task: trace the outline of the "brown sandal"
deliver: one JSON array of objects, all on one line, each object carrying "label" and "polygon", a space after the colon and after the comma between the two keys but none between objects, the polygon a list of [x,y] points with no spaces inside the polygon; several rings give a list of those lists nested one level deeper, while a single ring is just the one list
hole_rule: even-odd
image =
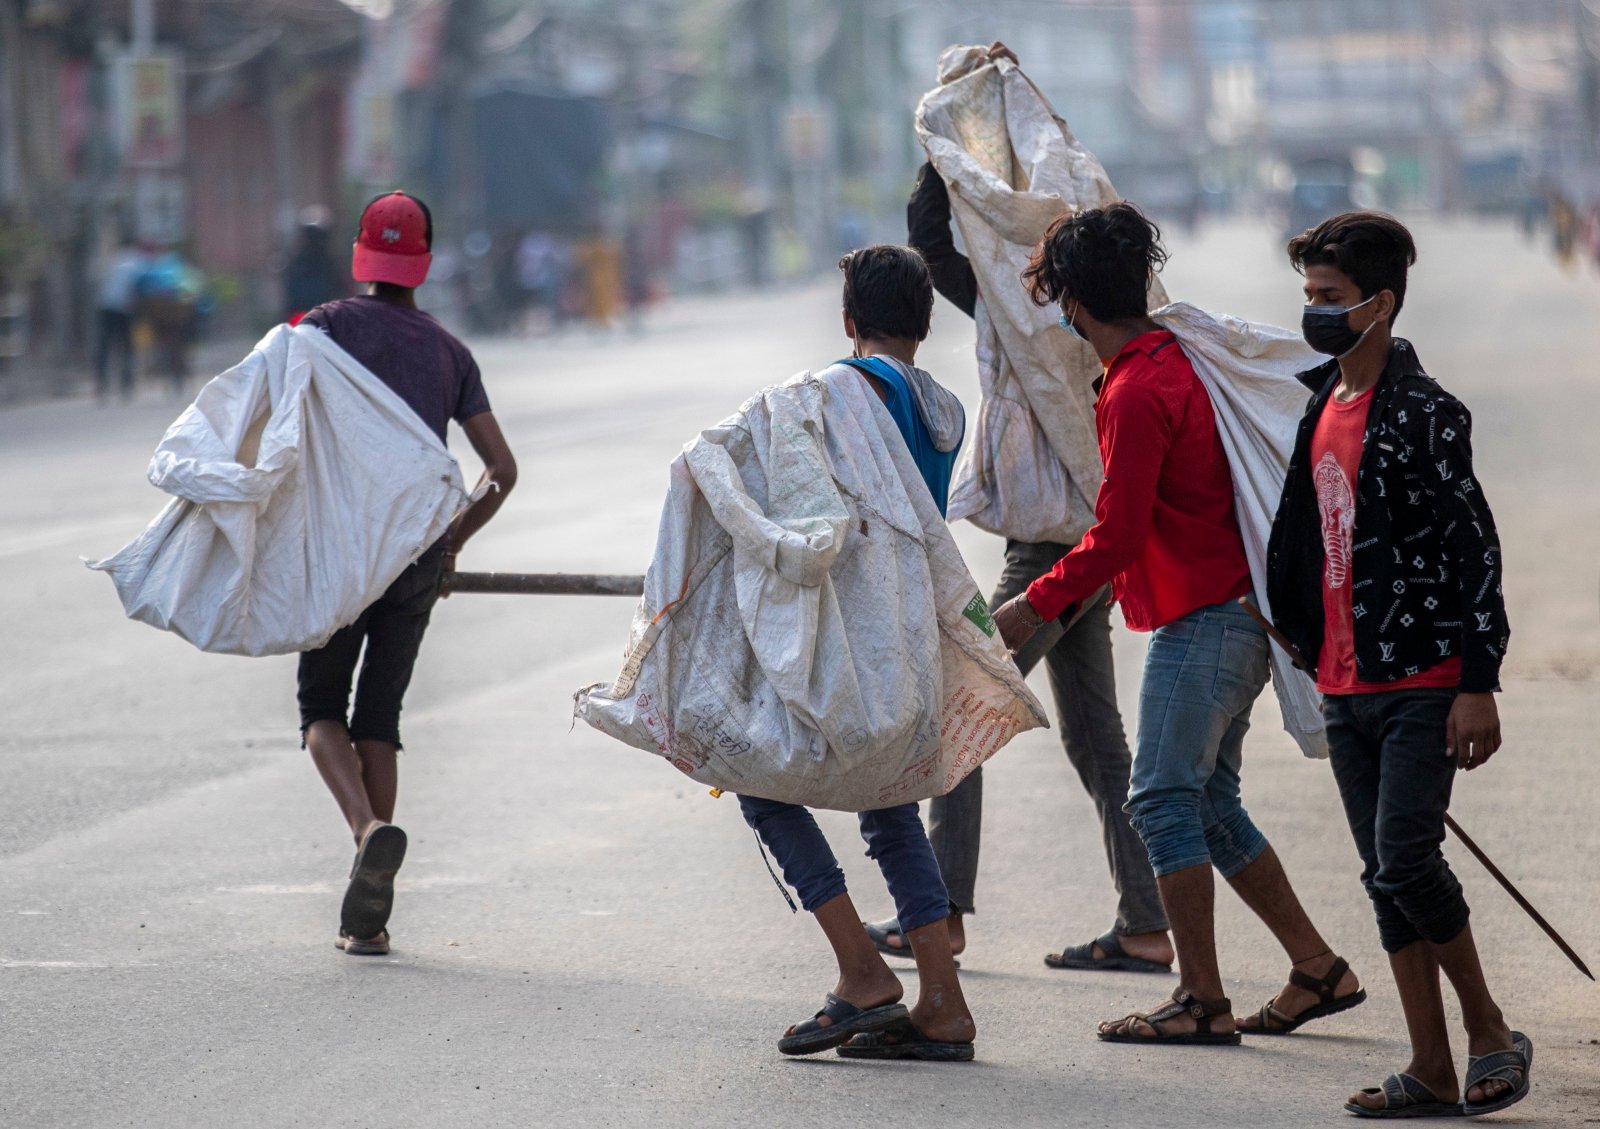
[{"label": "brown sandal", "polygon": [[1287,1035],[1306,1023],[1351,1009],[1363,1003],[1368,998],[1363,987],[1346,997],[1336,997],[1334,993],[1337,985],[1349,969],[1348,963],[1342,958],[1337,958],[1326,975],[1319,979],[1292,968],[1289,977],[1291,985],[1318,996],[1320,1002],[1291,1017],[1275,1007],[1276,997],[1264,1004],[1256,1015],[1254,1025],[1240,1025],[1240,1032],[1249,1035]]},{"label": "brown sandal", "polygon": [[[1172,1002],[1152,1013],[1133,1013],[1114,1023],[1112,1031],[1101,1030],[1098,1035],[1103,1042],[1176,1045],[1238,1045],[1241,1041],[1238,1032],[1216,1032],[1212,1030],[1213,1018],[1231,1015],[1231,1000],[1224,998],[1203,1002],[1186,989],[1179,988],[1173,995]],[[1166,1034],[1159,1025],[1186,1013],[1196,1020],[1196,1031]],[[1148,1024],[1155,1033],[1152,1037],[1128,1033],[1135,1021]]]}]

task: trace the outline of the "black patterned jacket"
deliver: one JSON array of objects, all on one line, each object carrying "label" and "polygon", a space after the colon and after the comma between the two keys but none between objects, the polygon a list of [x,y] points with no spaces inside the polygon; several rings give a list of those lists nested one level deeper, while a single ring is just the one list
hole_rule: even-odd
[{"label": "black patterned jacket", "polygon": [[[1496,690],[1510,632],[1502,594],[1500,546],[1492,515],[1472,468],[1469,411],[1425,373],[1410,343],[1397,337],[1369,410],[1360,461],[1350,566],[1357,674],[1362,681],[1385,682],[1418,673],[1453,655],[1461,656],[1463,693]],[[1277,625],[1310,663],[1318,661],[1325,632],[1322,587],[1325,551],[1310,454],[1313,431],[1340,377],[1337,361],[1329,361],[1299,377],[1315,393],[1301,422],[1269,544],[1267,593]]]}]

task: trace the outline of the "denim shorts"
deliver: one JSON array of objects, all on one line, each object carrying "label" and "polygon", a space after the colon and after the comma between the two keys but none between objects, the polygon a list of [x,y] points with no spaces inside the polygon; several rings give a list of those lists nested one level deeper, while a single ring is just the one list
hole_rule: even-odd
[{"label": "denim shorts", "polygon": [[1258,857],[1269,845],[1243,808],[1240,796],[1242,749],[1252,707],[1268,678],[1268,646],[1264,630],[1235,602],[1206,606],[1152,632],[1140,694],[1138,729],[1127,812],[1148,853],[1157,876],[1204,864],[1214,865],[1224,877],[1231,877]]},{"label": "denim shorts", "polygon": [[[378,740],[400,746],[399,720],[402,703],[443,578],[444,543],[440,540],[411,565],[353,623],[341,629],[320,649],[301,653],[298,670],[298,692],[302,734],[314,722],[334,719],[347,727],[352,740]],[[354,714],[348,713],[353,681],[355,685]],[[358,658],[361,672],[356,680]]]}]

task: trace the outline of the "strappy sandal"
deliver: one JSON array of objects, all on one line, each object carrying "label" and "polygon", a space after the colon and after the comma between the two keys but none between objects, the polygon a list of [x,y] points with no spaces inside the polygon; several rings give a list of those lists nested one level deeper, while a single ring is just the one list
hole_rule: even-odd
[{"label": "strappy sandal", "polygon": [[1462,1108],[1465,1116],[1477,1116],[1499,1111],[1522,1100],[1529,1092],[1533,1051],[1531,1039],[1521,1032],[1512,1031],[1513,1045],[1511,1049],[1469,1059],[1463,1094],[1486,1081],[1501,1080],[1511,1084],[1513,1088],[1491,1101],[1478,1103],[1463,1100]]},{"label": "strappy sandal", "polygon": [[[909,1018],[909,1010],[899,1002],[866,1009],[858,1007],[832,993],[827,993],[823,1007],[810,1018],[795,1026],[791,1033],[780,1039],[777,1050],[786,1055],[803,1055],[816,1053],[837,1047],[859,1033],[878,1031]],[[824,1026],[817,1021],[826,1016],[831,1022]]]},{"label": "strappy sandal", "polygon": [[367,939],[355,938],[342,931],[336,937],[335,946],[352,956],[381,956],[390,954],[390,939],[387,930]]},{"label": "strappy sandal", "polygon": [[[1124,971],[1147,973],[1171,973],[1171,963],[1162,963],[1126,953],[1114,930],[1092,941],[1067,947],[1060,954],[1047,954],[1044,958],[1045,965],[1053,969]],[[1097,945],[1103,955],[1095,958],[1094,949]]]},{"label": "strappy sandal", "polygon": [[[1100,1040],[1121,1043],[1176,1045],[1238,1045],[1242,1040],[1237,1032],[1216,1032],[1211,1029],[1213,1019],[1231,1014],[1231,1000],[1224,998],[1208,1001],[1199,1000],[1188,989],[1180,989],[1174,993],[1171,1002],[1152,1013],[1133,1013],[1113,1023],[1110,1031],[1102,1030],[1097,1033]],[[1159,1025],[1186,1013],[1196,1021],[1196,1031],[1168,1034]],[[1152,1036],[1129,1034],[1134,1022],[1144,1022],[1157,1033]]]},{"label": "strappy sandal", "polygon": [[1252,1026],[1240,1022],[1239,1031],[1246,1035],[1288,1035],[1308,1022],[1349,1010],[1365,1002],[1367,995],[1363,987],[1346,997],[1336,997],[1334,993],[1338,983],[1349,969],[1348,963],[1342,958],[1337,958],[1326,975],[1320,979],[1292,968],[1289,978],[1291,984],[1303,990],[1317,995],[1320,1002],[1291,1017],[1275,1007],[1277,996],[1264,1004],[1255,1016],[1256,1023]]},{"label": "strappy sandal", "polygon": [[[896,917],[878,923],[862,922],[863,927],[869,939],[880,953],[911,960],[915,960],[915,954],[908,943],[898,946],[889,943],[888,938],[891,934],[899,937],[904,941],[908,940]],[[958,970],[961,966],[960,958],[953,958],[955,966]]]},{"label": "strappy sandal", "polygon": [[1346,1111],[1359,1117],[1376,1119],[1391,1118],[1460,1117],[1465,1115],[1462,1104],[1444,1102],[1425,1084],[1407,1073],[1396,1073],[1386,1078],[1380,1087],[1363,1089],[1361,1093],[1369,1095],[1381,1095],[1386,1103],[1383,1107],[1370,1108],[1355,1102],[1348,1102],[1343,1106]]}]

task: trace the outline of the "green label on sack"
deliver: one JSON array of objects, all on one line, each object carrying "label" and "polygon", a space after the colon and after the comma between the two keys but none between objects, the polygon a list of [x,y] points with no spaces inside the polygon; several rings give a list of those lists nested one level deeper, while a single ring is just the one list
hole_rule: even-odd
[{"label": "green label on sack", "polygon": [[976,594],[965,607],[962,614],[976,625],[988,636],[993,637],[996,631],[996,624],[991,615],[985,600],[981,594]]}]

